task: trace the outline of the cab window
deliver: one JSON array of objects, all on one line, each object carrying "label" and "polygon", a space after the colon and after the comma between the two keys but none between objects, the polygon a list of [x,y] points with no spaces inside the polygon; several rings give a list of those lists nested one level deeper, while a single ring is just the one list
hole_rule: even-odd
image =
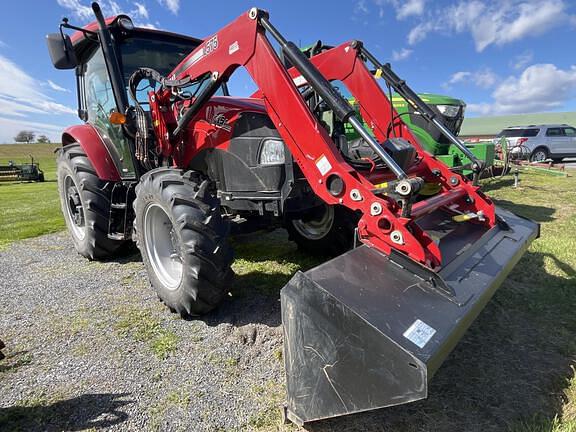
[{"label": "cab window", "polygon": [[100,134],[109,149],[115,149],[117,158],[115,158],[119,163],[122,177],[130,177],[134,175],[134,168],[132,162],[130,151],[129,144],[123,133],[121,126],[111,124],[109,120],[110,113],[116,109],[116,103],[113,92],[111,83],[101,49],[98,48],[86,63],[86,67],[84,76],[85,96],[85,107],[87,114],[87,122],[93,125]]}]

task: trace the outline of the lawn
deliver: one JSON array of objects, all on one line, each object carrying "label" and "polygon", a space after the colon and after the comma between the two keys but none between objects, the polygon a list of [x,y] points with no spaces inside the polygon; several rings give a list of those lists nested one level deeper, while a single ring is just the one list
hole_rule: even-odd
[{"label": "lawn", "polygon": [[[521,172],[520,186],[514,189],[512,177],[484,180],[484,189],[499,205],[541,223],[541,238],[535,241],[499,291],[487,309],[486,314],[507,317],[514,317],[512,330],[499,321],[481,320],[470,332],[479,335],[486,347],[496,344],[504,357],[502,363],[497,360],[482,363],[492,365],[489,371],[476,371],[466,361],[461,365],[462,377],[447,377],[459,383],[456,388],[463,399],[474,396],[466,393],[465,383],[483,379],[493,381],[495,387],[506,386],[507,374],[515,366],[506,364],[508,355],[513,362],[521,358],[524,370],[527,364],[533,368],[533,374],[525,377],[528,388],[533,386],[533,398],[518,393],[518,400],[529,414],[521,417],[509,425],[509,431],[558,432],[576,432],[576,288],[576,177],[554,177],[537,172]],[[65,227],[59,209],[55,173],[54,145],[0,145],[0,163],[5,164],[9,160],[24,161],[30,152],[38,159],[46,174],[47,183],[0,183],[0,249],[17,240],[61,230]],[[309,267],[317,261],[296,252],[284,243],[265,246],[237,238],[235,272],[253,289],[276,291],[296,269]],[[507,351],[508,346],[516,346],[527,352],[526,359],[516,352],[514,356]],[[544,404],[534,402],[534,410],[527,400],[546,399]],[[520,322],[526,322],[526,330],[517,327]],[[451,361],[460,361],[456,352]],[[498,411],[497,406],[486,409]],[[504,391],[515,392],[514,387]],[[266,258],[260,256],[264,249]],[[495,355],[488,348],[488,355]],[[501,393],[502,389],[493,389]]]},{"label": "lawn", "polygon": [[7,165],[10,160],[16,163],[26,163],[30,161],[30,155],[34,156],[35,162],[40,162],[40,167],[45,173],[46,182],[42,183],[30,182],[0,182],[0,250],[14,241],[62,230],[65,226],[60,210],[58,198],[54,149],[58,147],[58,144],[11,144],[9,145],[0,145],[0,165]]},{"label": "lawn", "polygon": [[[566,358],[569,364],[558,364],[562,371],[542,370],[543,365],[534,364],[534,375],[547,374],[550,380],[545,387],[535,388],[533,392],[540,392],[555,400],[557,413],[536,413],[512,426],[512,431],[549,432],[576,432],[576,236],[576,177],[561,178],[535,172],[524,172],[520,174],[521,180],[519,187],[514,189],[510,178],[486,180],[484,189],[499,205],[541,223],[541,237],[533,243],[528,252],[516,267],[494,299],[508,316],[516,315],[526,319],[533,327],[538,329],[538,339],[532,342],[552,358]],[[507,329],[500,329],[503,334]]]}]

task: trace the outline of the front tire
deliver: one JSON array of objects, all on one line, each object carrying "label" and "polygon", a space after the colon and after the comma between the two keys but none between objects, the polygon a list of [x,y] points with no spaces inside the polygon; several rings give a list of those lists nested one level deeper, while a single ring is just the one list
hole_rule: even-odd
[{"label": "front tire", "polygon": [[233,275],[231,264],[233,260],[232,251],[228,240],[229,224],[221,217],[219,200],[212,189],[211,182],[198,173],[167,168],[160,168],[144,174],[136,188],[136,198],[134,202],[135,218],[135,237],[151,282],[161,300],[172,310],[184,316],[196,316],[204,314],[215,308],[228,293]]},{"label": "front tire", "polygon": [[538,147],[531,153],[530,158],[530,162],[542,162],[548,159],[548,151],[546,148],[542,147]]},{"label": "front tire", "polygon": [[353,247],[354,237],[354,231],[358,221],[358,217],[348,209],[341,206],[330,206],[326,204],[322,205],[304,214],[294,215],[288,218],[285,225],[289,235],[289,239],[295,242],[300,250],[310,253],[331,256],[335,256],[345,252]]},{"label": "front tire", "polygon": [[99,179],[90,161],[79,144],[74,143],[66,146],[59,150],[57,160],[58,187],[63,215],[76,249],[80,255],[92,260],[105,258],[115,253],[124,242],[109,239],[107,235],[110,211],[110,195],[106,188],[106,182]]}]

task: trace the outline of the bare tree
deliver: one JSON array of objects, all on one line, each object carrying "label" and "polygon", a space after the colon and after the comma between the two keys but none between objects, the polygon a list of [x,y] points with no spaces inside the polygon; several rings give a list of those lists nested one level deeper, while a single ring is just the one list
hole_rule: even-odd
[{"label": "bare tree", "polygon": [[35,137],[35,133],[33,131],[29,131],[23,130],[24,131],[20,131],[14,139],[15,143],[27,143],[27,144],[33,141]]}]

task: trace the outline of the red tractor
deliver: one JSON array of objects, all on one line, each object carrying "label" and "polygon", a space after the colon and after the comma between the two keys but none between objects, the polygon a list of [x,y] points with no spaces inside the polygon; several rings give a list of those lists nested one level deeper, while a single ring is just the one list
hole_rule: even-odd
[{"label": "red tractor", "polygon": [[[435,110],[427,106],[386,64],[382,64],[358,41],[347,42],[308,58],[271,24],[267,12],[254,8],[205,40],[136,27],[125,14],[105,20],[97,3],[92,5],[97,21],[81,29],[64,20],[59,32],[48,36],[49,49],[55,68],[76,70],[78,90],[78,113],[84,124],[68,128],[62,135],[63,146],[58,155],[58,177],[63,213],[77,251],[90,259],[104,258],[135,238],[151,282],[165,305],[183,315],[200,315],[212,310],[234,286],[230,231],[285,226],[296,243],[314,253],[341,254],[306,273],[298,272],[281,292],[288,397],[287,416],[297,424],[426,398],[429,380],[536,236],[539,225],[496,207],[474,183],[449,169],[424,150],[391,105],[374,73],[473,161],[471,167],[478,178],[484,166],[438,119]],[[239,67],[245,68],[259,89],[251,98],[230,97],[226,82]],[[362,139],[348,143],[344,126],[354,128]],[[339,92],[342,86],[354,97],[360,113]],[[272,47],[269,36],[281,47],[279,55]],[[63,29],[77,30],[70,38]]]}]

